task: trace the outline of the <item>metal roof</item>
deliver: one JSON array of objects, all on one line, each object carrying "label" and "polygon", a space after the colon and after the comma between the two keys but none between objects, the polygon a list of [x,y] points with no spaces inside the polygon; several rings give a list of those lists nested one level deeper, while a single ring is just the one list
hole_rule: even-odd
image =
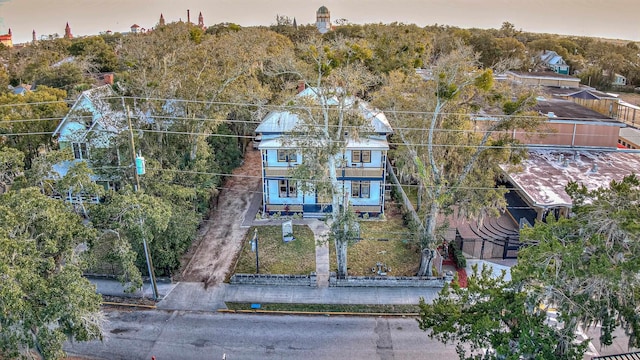
[{"label": "metal roof", "polygon": [[[299,124],[300,120],[298,115],[288,110],[280,110],[270,112],[257,127],[255,133],[283,133],[290,132]],[[393,131],[386,117],[383,112],[370,106],[368,103],[353,96],[348,96],[345,100],[346,106],[357,104],[360,112],[363,117],[368,120],[376,133],[381,133],[385,134],[392,133]],[[323,96],[327,105],[331,106],[335,106],[339,104],[339,100],[336,96],[329,94],[323,94],[317,88],[309,87],[295,96],[298,98],[305,98],[317,99]],[[337,89],[338,93],[341,90]]]},{"label": "metal roof", "polygon": [[[361,138],[357,140],[353,139],[348,139],[347,142],[346,149],[382,150],[388,150],[389,146],[387,141],[383,139]],[[300,146],[295,140],[278,137],[279,138],[267,139],[261,141],[258,147],[260,149],[294,149],[300,147]],[[320,147],[326,142],[317,139],[315,146]]]}]

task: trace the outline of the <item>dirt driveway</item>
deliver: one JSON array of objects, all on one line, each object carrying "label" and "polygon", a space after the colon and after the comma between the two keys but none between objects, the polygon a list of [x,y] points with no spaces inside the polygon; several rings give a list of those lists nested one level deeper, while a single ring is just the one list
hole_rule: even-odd
[{"label": "dirt driveway", "polygon": [[248,149],[246,153],[243,165],[233,172],[233,176],[227,179],[220,194],[217,205],[210,215],[209,219],[203,222],[196,241],[182,259],[182,272],[178,280],[188,282],[204,282],[205,288],[223,282],[232,265],[249,229],[240,227],[255,191],[259,189],[261,165],[260,151]]}]

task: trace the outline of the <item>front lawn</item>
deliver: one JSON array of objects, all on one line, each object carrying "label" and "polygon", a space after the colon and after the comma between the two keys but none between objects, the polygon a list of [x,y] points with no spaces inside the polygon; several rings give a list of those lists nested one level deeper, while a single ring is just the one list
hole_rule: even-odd
[{"label": "front lawn", "polygon": [[[415,276],[419,267],[420,255],[417,248],[408,241],[411,235],[399,217],[395,217],[382,221],[360,221],[361,240],[347,248],[347,264],[349,276],[366,276],[377,275],[373,270],[378,262],[384,264],[392,269],[386,274],[392,276]],[[329,244],[330,250],[331,271],[337,271],[335,256],[335,246],[333,242]]]},{"label": "front lawn", "polygon": [[254,233],[254,229],[258,228],[258,249],[261,274],[280,274],[307,275],[316,270],[315,265],[315,240],[312,232],[308,226],[298,225],[294,225],[294,232],[295,240],[287,243],[283,242],[282,237],[282,226],[266,226],[252,227],[249,232],[245,240],[236,266],[235,273],[245,273],[250,274],[255,273],[256,267],[256,262],[255,253],[251,251],[251,246],[250,241],[253,237]]}]

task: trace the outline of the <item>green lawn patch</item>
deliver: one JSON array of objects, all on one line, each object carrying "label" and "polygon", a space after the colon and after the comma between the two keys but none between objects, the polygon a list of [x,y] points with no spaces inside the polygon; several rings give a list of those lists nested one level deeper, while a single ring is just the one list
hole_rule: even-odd
[{"label": "green lawn patch", "polygon": [[[276,303],[270,303],[262,304],[261,302],[259,310],[272,311],[314,312],[328,312],[351,313],[378,313],[401,314],[414,314],[419,312],[419,305],[365,305],[343,304],[298,304]],[[251,303],[243,303],[227,302],[226,305],[229,310],[256,310],[251,308]]]},{"label": "green lawn patch", "polygon": [[248,233],[247,237],[243,243],[242,249],[236,266],[235,273],[255,273],[255,253],[251,251],[251,246],[250,241],[253,237],[254,233],[254,229],[258,229],[258,245],[261,274],[280,274],[307,275],[311,272],[315,272],[315,240],[312,232],[308,226],[298,225],[294,225],[294,232],[295,240],[284,244],[282,237],[282,226],[264,226],[252,227]]},{"label": "green lawn patch", "polygon": [[[392,269],[386,275],[393,276],[415,276],[419,267],[420,255],[417,248],[411,244],[409,231],[403,224],[401,219],[395,217],[380,221],[360,221],[361,240],[349,246],[347,252],[347,264],[349,276],[367,276],[376,275],[372,270],[378,262],[385,264]],[[329,243],[331,271],[337,271],[335,256],[335,244]]]}]

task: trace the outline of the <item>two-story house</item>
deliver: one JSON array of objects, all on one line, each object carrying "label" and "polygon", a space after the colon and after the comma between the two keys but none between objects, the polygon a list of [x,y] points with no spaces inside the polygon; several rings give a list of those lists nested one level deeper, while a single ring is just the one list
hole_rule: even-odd
[{"label": "two-story house", "polygon": [[[255,131],[262,138],[258,147],[262,156],[262,174],[263,212],[270,215],[278,213],[284,215],[301,214],[306,217],[321,217],[331,211],[331,200],[317,191],[313,185],[303,190],[300,181],[292,178],[290,170],[305,161],[301,147],[296,142],[293,133],[301,123],[299,116],[292,111],[271,111],[263,120]],[[356,138],[348,138],[343,151],[336,155],[336,163],[340,165],[337,170],[337,179],[344,197],[356,213],[362,216],[377,216],[384,212],[385,179],[386,175],[385,166],[389,145],[386,137],[393,132],[383,112],[369,106],[366,102],[358,100],[358,109],[370,129],[367,133]],[[306,88],[296,96],[315,98],[318,92],[313,88]]]},{"label": "two-story house", "polygon": [[[131,161],[128,154],[123,154],[123,160],[116,146],[112,143],[113,139],[128,128],[126,111],[122,99],[113,90],[108,84],[82,92],[69,111],[54,131],[53,136],[57,138],[60,149],[71,148],[75,161],[87,161],[98,162],[105,165],[118,166],[124,161]],[[103,176],[95,175],[94,180],[109,190],[117,187],[118,176]],[[54,169],[60,176],[64,176],[72,165],[74,161],[55,164]],[[133,116],[139,118],[145,116],[136,111]]]}]

